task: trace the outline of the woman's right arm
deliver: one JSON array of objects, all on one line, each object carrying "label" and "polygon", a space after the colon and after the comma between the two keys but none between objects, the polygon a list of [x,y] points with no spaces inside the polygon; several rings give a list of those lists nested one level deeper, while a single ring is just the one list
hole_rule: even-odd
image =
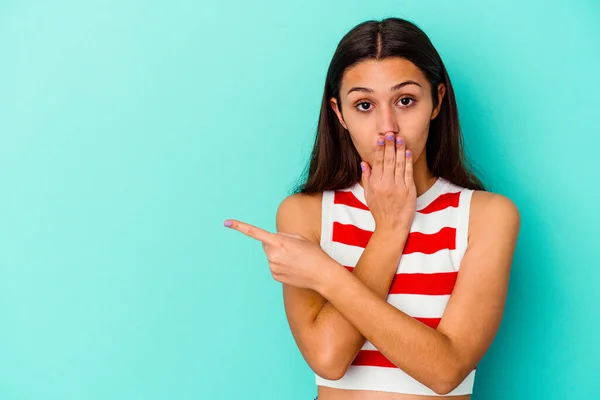
[{"label": "woman's right arm", "polygon": [[[315,291],[283,284],[283,295],[287,319],[294,338],[305,360],[316,374],[326,379],[336,380],[341,378],[365,342],[365,337],[351,324],[323,297]],[[358,279],[381,298],[386,299],[399,262],[408,234],[408,230],[388,231],[376,228],[371,238],[353,271]],[[282,202],[277,211],[276,223],[278,232],[296,233],[320,245],[321,202],[320,197],[296,194],[288,197]]]}]

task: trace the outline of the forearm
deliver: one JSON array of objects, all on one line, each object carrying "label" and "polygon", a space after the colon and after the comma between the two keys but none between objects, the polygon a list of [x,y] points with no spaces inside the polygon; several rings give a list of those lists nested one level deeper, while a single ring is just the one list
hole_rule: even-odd
[{"label": "forearm", "polygon": [[436,391],[443,391],[457,380],[457,371],[462,371],[457,364],[459,358],[448,337],[440,332],[425,325],[405,314],[368,289],[353,274],[343,271],[332,271],[332,279],[318,290],[328,301],[348,322],[354,326],[385,356],[394,364],[422,383]]},{"label": "forearm", "polygon": [[[378,298],[386,300],[390,286],[395,276],[406,240],[408,232],[390,232],[376,229],[356,265],[352,270],[353,275],[369,290]],[[340,374],[345,371],[365,342],[365,337],[330,302],[325,302],[315,319],[313,325],[313,333],[320,343],[320,347],[326,354],[325,358],[329,360],[328,364]]]}]

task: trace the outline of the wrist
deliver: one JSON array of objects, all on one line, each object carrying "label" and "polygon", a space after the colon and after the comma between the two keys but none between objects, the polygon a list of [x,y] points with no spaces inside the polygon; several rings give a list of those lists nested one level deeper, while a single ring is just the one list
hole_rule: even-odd
[{"label": "wrist", "polygon": [[410,231],[410,227],[396,226],[398,227],[376,227],[371,238],[381,242],[386,242],[391,245],[396,244],[399,242],[404,242],[407,238]]},{"label": "wrist", "polygon": [[332,259],[325,269],[323,267],[323,273],[318,283],[318,287],[315,288],[315,290],[327,299],[331,292],[335,290],[335,288],[339,282],[340,278],[345,273],[352,274],[344,266]]}]

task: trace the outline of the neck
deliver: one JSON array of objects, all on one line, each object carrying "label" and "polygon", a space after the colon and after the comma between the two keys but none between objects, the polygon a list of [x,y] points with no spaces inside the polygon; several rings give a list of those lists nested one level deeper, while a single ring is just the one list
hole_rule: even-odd
[{"label": "neck", "polygon": [[437,178],[429,169],[427,165],[425,153],[418,159],[413,168],[413,176],[417,193],[417,197],[420,196],[430,188],[436,182]]}]

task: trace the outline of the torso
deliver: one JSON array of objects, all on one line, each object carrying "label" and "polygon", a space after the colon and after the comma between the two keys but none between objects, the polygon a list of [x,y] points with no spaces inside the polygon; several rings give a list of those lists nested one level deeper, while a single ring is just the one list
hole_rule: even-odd
[{"label": "torso", "polygon": [[[416,395],[371,390],[356,390],[340,389],[324,386],[318,386],[318,400],[415,400],[438,399],[441,397],[439,396]],[[311,226],[315,233],[315,236],[321,239],[322,205],[323,193],[303,196],[306,207],[311,217],[310,220]],[[453,400],[470,400],[472,395],[449,396],[443,396],[444,399]],[[475,191],[478,195],[487,197],[492,194],[487,192]],[[474,210],[471,209],[472,215]]]}]

